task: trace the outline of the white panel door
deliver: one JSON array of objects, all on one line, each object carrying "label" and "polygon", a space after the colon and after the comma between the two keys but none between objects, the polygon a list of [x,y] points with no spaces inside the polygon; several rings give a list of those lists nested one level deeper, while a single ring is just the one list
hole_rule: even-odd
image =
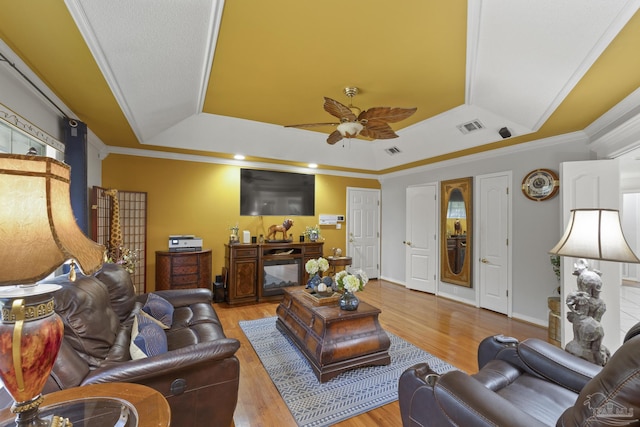
[{"label": "white panel door", "polygon": [[421,186],[408,187],[406,191],[406,225],[405,256],[406,261],[405,276],[405,284],[407,288],[433,293],[436,293],[436,272],[438,248],[437,244],[438,214],[438,209],[435,183]]},{"label": "white panel door", "polygon": [[[618,160],[596,160],[592,161],[568,162],[560,164],[560,179],[562,226],[562,230],[558,230],[558,241],[562,235],[569,219],[571,209],[582,208],[597,208],[620,209],[621,204],[620,181],[620,169]],[[620,300],[621,264],[614,262],[589,260],[590,266],[602,272],[603,290],[600,297],[605,302],[607,310],[601,321],[605,334],[603,343],[612,353],[621,345],[620,334]],[[561,301],[566,301],[567,294],[577,290],[576,277],[572,275],[576,258],[561,257],[562,285],[562,294]],[[564,320],[561,329],[561,334],[563,346],[573,339],[572,324],[566,319],[567,309],[563,303],[562,308],[562,316]]]},{"label": "white panel door", "polygon": [[379,274],[379,254],[380,250],[379,235],[380,190],[371,189],[347,188],[347,195],[348,212],[347,225],[347,255],[352,257],[352,269],[362,269],[369,278],[377,278]]},{"label": "white panel door", "polygon": [[504,314],[510,315],[511,300],[510,283],[510,260],[508,243],[510,226],[509,208],[509,184],[511,180],[510,173],[479,176],[476,179],[479,195],[476,208],[477,216],[477,232],[478,240],[477,245],[479,257],[478,270],[478,279],[480,306],[484,308]]}]

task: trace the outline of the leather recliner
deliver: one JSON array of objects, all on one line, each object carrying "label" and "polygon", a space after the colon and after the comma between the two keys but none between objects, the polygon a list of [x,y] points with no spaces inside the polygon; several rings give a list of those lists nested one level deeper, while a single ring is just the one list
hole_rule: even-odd
[{"label": "leather recliner", "polygon": [[457,370],[440,375],[431,370],[425,362],[406,369],[399,380],[399,401],[403,426],[589,426],[640,425],[640,322],[627,333],[624,342],[604,367],[593,364],[539,339],[529,339],[519,342],[512,338],[501,336],[489,337],[480,342],[478,354],[479,372],[471,376]]},{"label": "leather recliner", "polygon": [[43,393],[48,393],[72,387],[108,382],[130,382],[146,385],[162,393],[169,403],[172,415],[171,425],[178,427],[231,426],[237,401],[239,381],[239,362],[235,355],[240,345],[239,340],[227,338],[212,304],[212,292],[207,289],[168,290],[155,292],[174,306],[172,326],[166,332],[168,352],[154,356],[132,360],[129,352],[134,313],[144,304],[149,294],[136,295],[129,274],[119,265],[105,264],[94,276],[79,276],[75,282],[70,282],[67,275],[57,277],[46,282],[59,284],[63,287],[54,293],[56,311],[63,320],[65,330],[63,343]]}]

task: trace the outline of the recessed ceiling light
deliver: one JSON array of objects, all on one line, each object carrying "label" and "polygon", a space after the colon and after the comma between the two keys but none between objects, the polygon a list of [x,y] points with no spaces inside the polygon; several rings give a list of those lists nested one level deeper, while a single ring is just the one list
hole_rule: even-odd
[{"label": "recessed ceiling light", "polygon": [[308,166],[310,168],[317,168],[318,166],[318,164],[314,163],[309,163]]},{"label": "recessed ceiling light", "polygon": [[245,158],[245,156],[240,154],[236,154],[235,156],[234,154],[234,159],[239,160],[244,160]]}]

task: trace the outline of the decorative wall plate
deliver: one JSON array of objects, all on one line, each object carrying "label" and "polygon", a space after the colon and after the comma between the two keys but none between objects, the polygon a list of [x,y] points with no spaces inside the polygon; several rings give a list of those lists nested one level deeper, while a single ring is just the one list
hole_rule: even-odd
[{"label": "decorative wall plate", "polygon": [[522,192],[527,198],[536,201],[543,201],[551,198],[555,196],[559,189],[559,182],[557,174],[551,170],[547,169],[536,169],[525,176],[522,183]]}]

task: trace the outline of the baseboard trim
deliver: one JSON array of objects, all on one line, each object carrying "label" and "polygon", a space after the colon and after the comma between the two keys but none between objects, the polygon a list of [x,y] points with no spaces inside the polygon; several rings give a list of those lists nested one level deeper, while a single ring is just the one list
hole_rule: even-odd
[{"label": "baseboard trim", "polygon": [[511,318],[518,320],[529,323],[539,326],[543,327],[548,328],[548,319],[546,320],[542,320],[529,316],[517,313],[513,313]]}]

